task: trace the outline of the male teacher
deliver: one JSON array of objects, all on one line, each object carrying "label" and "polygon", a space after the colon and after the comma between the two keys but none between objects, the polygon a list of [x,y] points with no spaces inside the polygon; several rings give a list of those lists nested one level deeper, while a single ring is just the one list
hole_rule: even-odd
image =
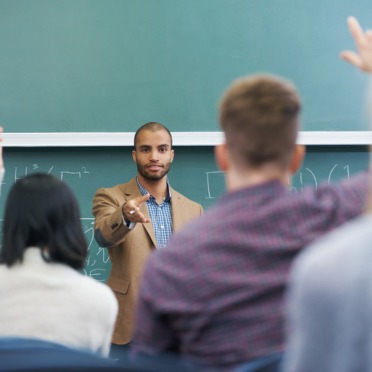
[{"label": "male teacher", "polygon": [[137,176],[127,183],[120,184],[110,188],[102,188],[96,191],[93,201],[93,213],[95,217],[95,239],[100,246],[108,248],[112,268],[107,283],[114,292],[119,304],[119,311],[113,336],[113,349],[120,345],[128,344],[132,340],[133,320],[136,300],[141,276],[145,261],[154,249],[160,249],[166,245],[173,233],[181,229],[186,223],[202,214],[203,210],[201,205],[190,200],[170,187],[166,176],[174,157],[174,151],[172,147],[172,136],[168,129],[160,123],[150,122],[140,127],[135,134],[132,155],[134,161],[137,165]]}]

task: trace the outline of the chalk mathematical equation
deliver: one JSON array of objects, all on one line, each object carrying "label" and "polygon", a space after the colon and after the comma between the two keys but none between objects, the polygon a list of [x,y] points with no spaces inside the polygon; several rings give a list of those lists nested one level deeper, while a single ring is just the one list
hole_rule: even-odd
[{"label": "chalk mathematical equation", "polygon": [[345,165],[341,166],[338,164],[334,164],[329,171],[325,176],[321,178],[317,177],[316,172],[306,166],[302,169],[294,176],[292,181],[296,181],[297,187],[293,184],[296,182],[289,183],[291,190],[295,192],[302,191],[305,186],[311,186],[316,189],[320,182],[325,182],[330,183],[335,182],[343,178],[350,178],[350,165]]},{"label": "chalk mathematical equation", "polygon": [[[302,191],[305,186],[311,186],[317,188],[320,182],[324,181],[329,183],[338,181],[341,178],[350,178],[350,165],[344,165],[334,164],[329,169],[328,174],[317,175],[317,172],[308,167],[303,168],[292,177],[292,181],[288,179],[288,185],[293,192],[297,192]],[[207,194],[206,199],[214,199],[220,195],[225,189],[225,172],[221,171],[213,171],[209,172],[206,172],[206,182]]]},{"label": "chalk mathematical equation", "polygon": [[83,269],[83,273],[88,276],[99,281],[106,282],[111,267],[108,253],[107,249],[98,246],[94,239],[94,218],[82,218],[82,224],[85,235],[88,245],[88,256],[87,256],[85,268]]},{"label": "chalk mathematical equation", "polygon": [[[46,166],[40,166],[36,162],[30,165],[26,165],[21,167],[16,166],[10,170],[8,166],[5,176],[6,176],[2,183],[4,186],[8,184],[7,180],[8,180],[10,176],[10,183],[8,186],[10,187],[12,183],[29,174],[39,172],[51,174],[66,182],[83,179],[84,175],[90,174],[90,171],[84,166],[78,167],[71,170],[67,170],[59,169],[53,165]],[[2,193],[2,187],[0,193],[0,198]]]},{"label": "chalk mathematical equation", "polygon": [[88,174],[90,173],[85,166],[77,168],[76,170],[59,170],[53,165],[46,167],[41,167],[36,163],[29,166],[19,167],[14,167],[14,182],[30,173],[41,172],[45,173],[52,174],[58,177],[62,180],[66,180],[66,177],[76,177],[80,179],[82,178],[84,174]]}]

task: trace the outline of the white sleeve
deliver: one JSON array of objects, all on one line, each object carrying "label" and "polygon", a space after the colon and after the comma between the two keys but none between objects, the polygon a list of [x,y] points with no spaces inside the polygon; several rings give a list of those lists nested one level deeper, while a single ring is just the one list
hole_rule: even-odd
[{"label": "white sleeve", "polygon": [[5,168],[1,167],[3,168],[0,168],[0,192],[1,190],[1,186],[4,178],[5,172]]}]

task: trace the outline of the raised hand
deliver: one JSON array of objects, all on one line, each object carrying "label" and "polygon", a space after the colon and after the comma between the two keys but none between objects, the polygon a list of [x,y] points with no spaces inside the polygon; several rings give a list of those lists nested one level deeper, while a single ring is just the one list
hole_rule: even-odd
[{"label": "raised hand", "polygon": [[346,61],[352,64],[361,70],[370,73],[372,72],[372,30],[363,31],[357,19],[353,17],[349,17],[347,21],[349,29],[354,40],[357,50],[356,52],[347,50],[341,53],[341,58]]}]

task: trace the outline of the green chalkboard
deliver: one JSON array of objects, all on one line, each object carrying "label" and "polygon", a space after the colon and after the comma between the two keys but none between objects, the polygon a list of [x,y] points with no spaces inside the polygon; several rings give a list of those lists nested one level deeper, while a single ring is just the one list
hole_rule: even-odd
[{"label": "green chalkboard", "polygon": [[[107,251],[96,244],[93,237],[93,218],[91,212],[92,199],[95,191],[100,187],[108,187],[127,181],[136,174],[136,168],[132,161],[130,148],[111,148],[62,149],[5,149],[6,174],[1,191],[0,213],[2,218],[5,201],[10,188],[15,180],[27,174],[39,171],[51,173],[65,181],[73,190],[78,198],[81,210],[82,223],[90,249],[85,271],[87,275],[102,281],[106,280],[110,269],[110,265]],[[170,182],[174,188],[190,198],[202,204],[206,209],[210,208],[225,191],[224,174],[217,169],[214,160],[212,147],[175,147],[175,158],[169,176]],[[292,188],[293,192],[301,192],[304,185],[318,186],[320,182],[332,182],[348,177],[353,174],[368,167],[369,154],[367,147],[357,146],[332,146],[328,147],[310,147],[304,163],[300,171],[294,176]]]},{"label": "green chalkboard", "polygon": [[216,110],[221,94],[234,78],[244,75],[264,71],[282,75],[294,81],[302,96],[305,109],[303,114],[304,130],[357,131],[368,129],[365,110],[363,110],[366,78],[338,58],[341,49],[354,48],[346,26],[347,15],[356,15],[365,27],[372,27],[370,1],[328,0],[300,1],[296,0],[0,0],[0,123],[10,132],[133,132],[143,123],[156,120],[165,123],[172,131],[218,131]]}]

